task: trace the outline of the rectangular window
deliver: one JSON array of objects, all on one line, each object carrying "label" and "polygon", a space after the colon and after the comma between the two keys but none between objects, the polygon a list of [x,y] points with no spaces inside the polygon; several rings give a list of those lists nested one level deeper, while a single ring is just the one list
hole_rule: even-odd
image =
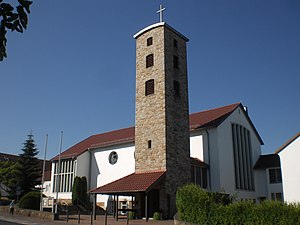
[{"label": "rectangular window", "polygon": [[74,173],[75,175],[75,165],[74,160],[62,160],[60,164],[60,169],[57,161],[54,165],[55,171],[54,169],[53,189],[52,187],[53,192],[56,192],[57,190],[57,185],[59,185],[58,188],[58,192],[72,192]]},{"label": "rectangular window", "polygon": [[204,168],[194,165],[192,165],[191,168],[191,175],[192,183],[194,183],[202,187],[203,188],[207,188],[207,170],[208,169]]},{"label": "rectangular window", "polygon": [[269,169],[269,180],[270,184],[275,183],[280,183],[282,182],[281,169],[279,168],[275,168],[277,169]]},{"label": "rectangular window", "polygon": [[173,56],[173,64],[174,68],[178,69],[179,67],[179,60],[177,56]]},{"label": "rectangular window", "polygon": [[234,161],[235,177],[236,189],[243,190],[254,190],[254,178],[252,166],[252,151],[250,133],[247,129],[237,124],[232,124],[232,135],[233,147]]},{"label": "rectangular window", "polygon": [[152,54],[148,55],[146,57],[146,68],[150,67],[154,65],[154,55]]},{"label": "rectangular window", "polygon": [[148,140],[148,148],[149,150],[152,146],[152,144],[151,140]]},{"label": "rectangular window", "polygon": [[178,47],[178,43],[176,39],[174,39],[173,44],[176,49]]},{"label": "rectangular window", "polygon": [[147,40],[147,46],[149,46],[153,44],[153,38],[151,37],[150,36]]},{"label": "rectangular window", "polygon": [[145,94],[146,96],[152,94],[154,94],[154,79],[153,79],[146,81],[145,86]]},{"label": "rectangular window", "polygon": [[173,83],[174,87],[172,88],[174,88],[174,92],[175,96],[180,96],[180,83],[178,81],[174,80],[174,85]]}]

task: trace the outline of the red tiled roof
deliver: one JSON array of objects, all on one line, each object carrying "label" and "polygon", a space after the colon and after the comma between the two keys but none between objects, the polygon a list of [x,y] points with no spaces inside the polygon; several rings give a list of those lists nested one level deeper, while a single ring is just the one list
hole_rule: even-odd
[{"label": "red tiled roof", "polygon": [[196,113],[190,115],[190,128],[193,129],[199,128],[205,126],[205,127],[216,126],[220,125],[235,109],[241,105],[240,103],[236,103],[230,105],[213,109],[200,112]]},{"label": "red tiled roof", "polygon": [[295,140],[299,137],[300,137],[300,132],[297,133],[297,134],[290,139],[278,149],[275,151],[275,154],[277,154],[281,152],[283,150]]},{"label": "red tiled roof", "polygon": [[[61,154],[61,159],[64,159],[76,157],[87,151],[87,150],[99,147],[103,147],[117,144],[134,143],[135,135],[135,127],[126,128],[105,133],[93,135],[69,148]],[[190,114],[190,130],[192,130],[220,125],[235,109],[243,105],[240,103],[236,103],[230,105],[196,113]],[[261,142],[263,145],[263,143],[260,137],[248,116],[245,114],[249,122],[252,126],[254,131]],[[58,156],[51,159],[54,160],[58,160]]]},{"label": "red tiled roof", "polygon": [[148,190],[155,184],[164,176],[166,172],[164,171],[148,171],[150,172],[137,173],[133,173],[129,175],[112,182],[97,188],[90,191],[91,194],[116,194],[116,193],[125,195],[130,193],[139,192],[144,192]]},{"label": "red tiled roof", "polygon": [[[120,144],[132,142],[134,141],[135,133],[135,128],[133,127],[129,127],[131,128],[127,128],[99,134],[91,136],[68,149],[61,154],[61,159],[71,158],[76,157],[85,152],[90,148],[102,147],[114,144]],[[51,159],[53,160],[58,160],[58,156],[55,157]]]}]

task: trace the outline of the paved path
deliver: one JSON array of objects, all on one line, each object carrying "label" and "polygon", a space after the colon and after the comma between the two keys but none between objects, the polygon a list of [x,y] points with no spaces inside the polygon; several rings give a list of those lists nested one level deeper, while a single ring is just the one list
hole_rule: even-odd
[{"label": "paved path", "polygon": [[[68,223],[66,220],[66,216],[62,215],[60,216],[60,220],[53,221],[51,220],[44,219],[33,217],[27,217],[18,215],[10,216],[3,214],[5,213],[0,213],[0,220],[11,222],[18,224],[27,225],[59,225],[68,224],[72,225],[79,224],[78,218],[77,215],[74,215],[70,216]],[[147,223],[145,220],[130,220],[128,225],[174,225],[174,224],[173,220],[155,221],[151,221],[150,219]],[[81,215],[80,224],[81,225],[105,225],[105,217],[103,216],[97,216],[96,220],[91,221],[91,217],[86,215]],[[108,216],[107,221],[107,225],[127,225],[127,220],[125,219],[119,219],[119,221],[116,221],[112,216]],[[0,224],[2,225],[1,221]]]}]

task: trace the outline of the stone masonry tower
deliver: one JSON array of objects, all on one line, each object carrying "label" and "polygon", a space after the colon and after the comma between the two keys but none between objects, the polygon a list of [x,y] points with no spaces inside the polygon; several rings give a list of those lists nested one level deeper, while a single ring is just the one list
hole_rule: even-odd
[{"label": "stone masonry tower", "polygon": [[188,94],[186,43],[188,39],[163,21],[155,24],[151,25],[140,31],[134,37],[136,40],[136,100],[135,143],[135,168],[136,172],[166,171],[166,175],[162,185],[159,188],[159,206],[167,217],[173,216],[176,212],[175,197],[176,191],[179,186],[190,182],[190,158],[189,125]]}]

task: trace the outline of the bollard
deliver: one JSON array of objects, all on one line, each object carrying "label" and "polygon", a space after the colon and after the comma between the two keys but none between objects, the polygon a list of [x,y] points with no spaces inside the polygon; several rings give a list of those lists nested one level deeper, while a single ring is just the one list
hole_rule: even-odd
[{"label": "bollard", "polygon": [[127,211],[127,216],[126,221],[127,219],[127,225],[129,225],[129,216],[128,215],[129,213]]},{"label": "bollard", "polygon": [[78,224],[80,224],[80,210],[78,210]]},{"label": "bollard", "polygon": [[69,210],[67,208],[67,219],[66,220],[68,224],[69,218]]},{"label": "bollard", "polygon": [[91,225],[93,225],[93,212],[91,211],[90,215]]},{"label": "bollard", "polygon": [[105,211],[105,225],[107,225],[107,211]]}]

